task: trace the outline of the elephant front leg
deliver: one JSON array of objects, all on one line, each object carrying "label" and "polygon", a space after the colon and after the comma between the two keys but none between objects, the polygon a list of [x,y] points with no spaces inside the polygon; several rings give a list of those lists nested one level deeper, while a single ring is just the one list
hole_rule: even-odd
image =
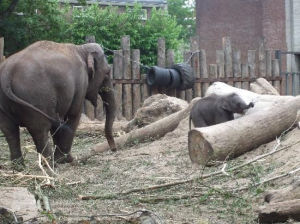
[{"label": "elephant front leg", "polygon": [[74,118],[69,117],[67,123],[57,128],[58,127],[52,127],[51,132],[53,140],[54,143],[56,147],[54,157],[56,162],[61,163],[70,163],[74,160],[70,152],[74,137],[76,129],[78,125],[80,117],[80,113],[79,116],[73,117]]}]

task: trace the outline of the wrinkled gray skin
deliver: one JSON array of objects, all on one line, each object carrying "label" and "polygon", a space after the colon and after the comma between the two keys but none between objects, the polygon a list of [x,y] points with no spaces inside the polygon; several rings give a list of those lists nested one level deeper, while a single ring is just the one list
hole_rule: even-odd
[{"label": "wrinkled gray skin", "polygon": [[194,127],[204,127],[213,125],[232,120],[234,119],[233,113],[237,113],[242,114],[249,108],[255,106],[252,102],[247,105],[237,94],[233,93],[225,96],[221,96],[214,94],[203,98],[197,101],[192,108],[190,114],[189,127],[191,130],[191,120],[193,123]]},{"label": "wrinkled gray skin", "polygon": [[105,134],[112,151],[116,149],[112,133],[112,127],[115,116],[116,106],[110,76],[110,69],[103,51],[98,44],[92,43],[81,45],[67,44],[63,44],[47,41],[40,41],[31,45],[25,49],[11,56],[0,65],[0,129],[4,134],[9,145],[11,160],[15,162],[21,162],[23,165],[23,159],[20,147],[20,136],[19,127],[26,127],[32,137],[38,152],[47,157],[52,156],[52,150],[48,143],[48,134],[50,130],[56,149],[54,155],[55,161],[62,163],[71,162],[73,159],[70,153],[75,131],[78,125],[85,99],[90,100],[93,105],[96,106],[98,93],[100,94],[105,105],[106,113]]}]

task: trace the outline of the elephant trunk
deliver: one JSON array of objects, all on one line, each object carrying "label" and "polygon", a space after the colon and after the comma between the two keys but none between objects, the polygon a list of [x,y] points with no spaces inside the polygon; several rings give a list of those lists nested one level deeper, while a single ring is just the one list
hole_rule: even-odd
[{"label": "elephant trunk", "polygon": [[111,81],[109,78],[105,78],[101,87],[99,91],[99,93],[103,101],[104,106],[106,111],[105,132],[105,136],[112,151],[116,151],[116,146],[114,141],[112,129],[114,120],[116,116],[116,105],[113,88]]}]

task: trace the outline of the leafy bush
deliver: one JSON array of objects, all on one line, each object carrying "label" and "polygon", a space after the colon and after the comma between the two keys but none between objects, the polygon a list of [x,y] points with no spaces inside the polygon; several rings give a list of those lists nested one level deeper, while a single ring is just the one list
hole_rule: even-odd
[{"label": "leafy bush", "polygon": [[[175,18],[163,10],[152,9],[151,17],[147,21],[141,20],[142,10],[142,6],[137,4],[133,7],[127,7],[123,13],[120,13],[118,8],[112,6],[101,8],[96,4],[88,6],[83,10],[73,8],[72,13],[69,6],[63,7],[58,4],[57,0],[46,1],[42,0],[28,0],[19,2],[15,10],[23,15],[17,15],[16,13],[12,13],[0,21],[0,34],[4,34],[5,40],[6,54],[10,54],[15,52],[38,40],[51,40],[59,42],[71,42],[77,44],[83,44],[87,35],[94,35],[97,42],[101,44],[106,50],[106,54],[111,55],[112,53],[109,49],[115,50],[120,48],[120,41],[122,36],[129,35],[132,49],[140,49],[141,53],[141,61],[143,64],[152,65],[156,64],[157,58],[157,41],[159,37],[164,37],[166,41],[166,49],[178,49],[182,41],[179,37],[183,27],[177,25]],[[5,6],[5,1],[0,4],[0,12]]]}]

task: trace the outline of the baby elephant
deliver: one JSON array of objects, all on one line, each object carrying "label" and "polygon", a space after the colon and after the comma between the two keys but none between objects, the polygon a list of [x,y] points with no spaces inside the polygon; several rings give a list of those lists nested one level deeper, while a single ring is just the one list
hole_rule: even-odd
[{"label": "baby elephant", "polygon": [[203,98],[197,101],[192,108],[190,114],[189,127],[191,130],[191,119],[195,127],[204,127],[228,121],[234,119],[233,113],[243,114],[245,110],[255,105],[252,102],[247,105],[237,94],[233,93],[232,94],[220,96],[220,95],[213,94],[209,96]]}]

